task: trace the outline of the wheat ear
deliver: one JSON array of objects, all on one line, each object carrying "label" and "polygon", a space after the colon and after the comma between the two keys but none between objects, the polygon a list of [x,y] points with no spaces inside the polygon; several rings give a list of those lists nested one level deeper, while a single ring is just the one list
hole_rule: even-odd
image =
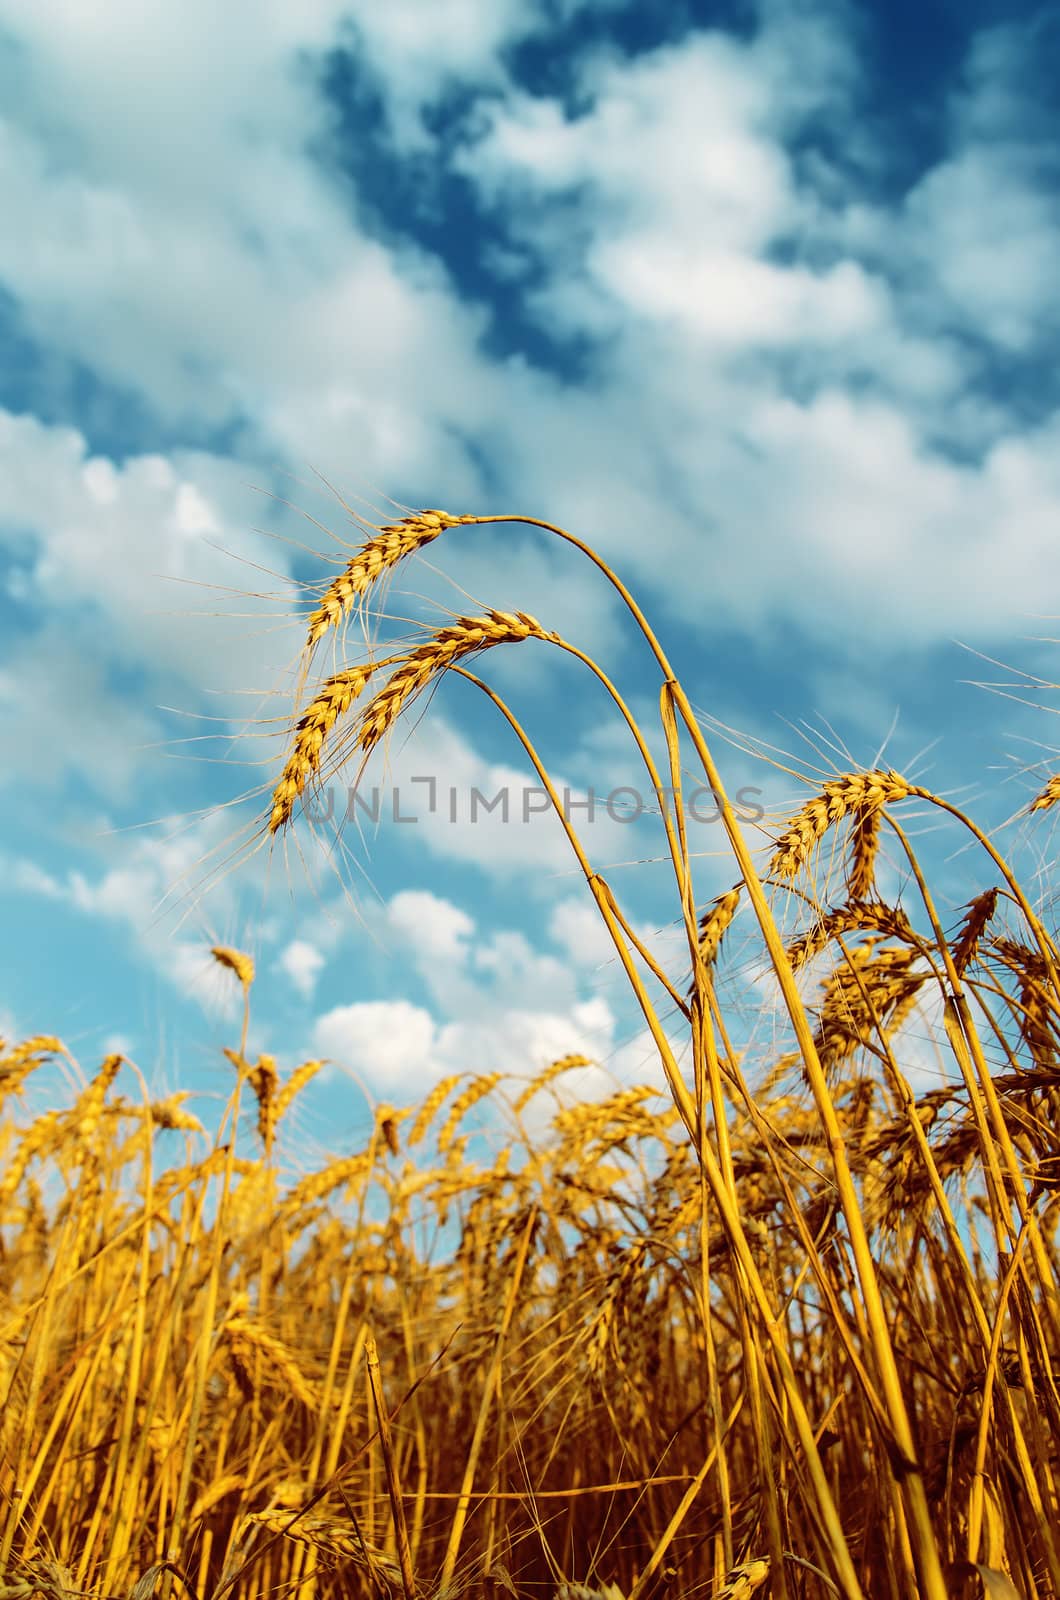
[{"label": "wheat ear", "polygon": [[310,780],[319,770],[324,741],[336,721],[348,711],[351,704],[361,693],[372,675],[383,663],[365,663],[338,673],[328,679],[296,723],[294,738],[280,778],[274,789],[268,828],[272,835],[289,823],[296,802]]},{"label": "wheat ear", "polygon": [[355,743],[366,755],[381,741],[406,706],[436,677],[469,656],[499,644],[520,642],[532,638],[558,644],[563,642],[558,634],[547,632],[536,619],[526,614],[491,611],[481,616],[458,618],[454,623],[439,630],[405,657],[384,686],[365,707],[358,725]]},{"label": "wheat ear", "polygon": [[915,790],[895,771],[870,771],[862,774],[846,774],[825,784],[820,792],[790,820],[788,827],[779,839],[768,869],[771,876],[783,878],[795,876],[829,827],[851,814],[855,814],[860,829],[864,830],[867,817],[889,803],[905,798]]},{"label": "wheat ear", "polygon": [[1060,801],[1060,773],[1052,776],[1042,790],[1031,803],[1028,809],[1032,812],[1049,809]]},{"label": "wheat ear", "polygon": [[448,527],[477,520],[472,517],[458,517],[437,509],[425,509],[395,524],[384,526],[357,551],[344,570],[329,586],[309,620],[306,650],[310,653],[322,637],[342,620],[359,597],[363,597],[382,574],[433,540]]}]

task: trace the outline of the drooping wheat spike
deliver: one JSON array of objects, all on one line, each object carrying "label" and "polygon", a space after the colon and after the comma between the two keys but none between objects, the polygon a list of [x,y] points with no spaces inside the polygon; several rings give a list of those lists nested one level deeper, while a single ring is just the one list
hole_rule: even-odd
[{"label": "drooping wheat spike", "polygon": [[491,611],[478,617],[461,617],[454,623],[439,630],[405,657],[384,686],[365,707],[359,722],[355,742],[366,755],[379,743],[404,709],[434,678],[471,655],[500,644],[522,642],[531,638],[558,644],[562,642],[558,634],[547,632],[536,619],[526,614]]},{"label": "drooping wheat spike", "polygon": [[293,740],[281,775],[274,789],[268,827],[270,834],[274,834],[289,822],[296,802],[310,780],[319,770],[324,741],[337,720],[346,713],[362,692],[371,677],[385,662],[369,662],[341,671],[328,679],[295,724]]},{"label": "drooping wheat spike", "polygon": [[874,941],[866,941],[835,968],[824,989],[815,1041],[822,1058],[832,1067],[849,1058],[859,1046],[878,1047],[879,1037],[873,1014],[888,1035],[896,1031],[908,1013],[929,974],[910,970],[919,953],[914,949],[888,947],[876,950]]},{"label": "drooping wheat spike", "polygon": [[292,1213],[325,1198],[339,1188],[347,1188],[369,1173],[373,1164],[372,1154],[363,1151],[351,1156],[338,1159],[317,1172],[310,1173],[290,1190],[284,1200],[284,1213]]},{"label": "drooping wheat spike", "polygon": [[0,1212],[16,1193],[32,1159],[50,1154],[62,1141],[64,1129],[68,1124],[68,1116],[54,1111],[49,1111],[36,1118],[23,1135],[13,1155],[6,1160],[3,1174],[0,1178]]},{"label": "drooping wheat spike", "polygon": [[863,824],[865,814],[875,811],[916,791],[895,771],[870,771],[862,774],[846,774],[825,784],[817,795],[793,817],[779,839],[768,869],[770,876],[783,878],[794,876],[804,864],[829,827],[851,814],[857,814],[859,823]]},{"label": "drooping wheat spike", "polygon": [[408,1147],[412,1148],[420,1142],[448,1094],[462,1080],[463,1074],[457,1073],[444,1077],[432,1088],[419,1107],[408,1134],[406,1142]]},{"label": "drooping wheat spike", "polygon": [[1026,1043],[1036,1064],[1051,1066],[1056,1060],[1060,1043],[1060,1019],[1053,999],[1050,969],[1040,953],[1019,942],[1003,936],[991,936],[988,942],[993,956],[1012,973],[1017,983],[1018,1021],[1021,1037]]},{"label": "drooping wheat spike", "polygon": [[125,1059],[119,1052],[106,1057],[95,1077],[80,1096],[71,1114],[80,1141],[90,1140],[96,1131],[103,1109],[106,1093],[114,1081]]},{"label": "drooping wheat spike", "polygon": [[149,1108],[150,1121],[155,1126],[162,1129],[206,1133],[202,1123],[192,1114],[183,1109],[183,1104],[189,1096],[190,1091],[179,1091],[160,1101],[151,1102]]},{"label": "drooping wheat spike", "polygon": [[798,971],[824,950],[832,939],[857,931],[871,929],[906,943],[916,944],[916,935],[906,915],[899,907],[892,907],[880,900],[873,899],[860,902],[852,902],[829,910],[804,934],[792,941],[787,950],[788,958],[794,971]]},{"label": "drooping wheat spike", "polygon": [[[167,1202],[176,1195],[196,1182],[205,1183],[224,1172],[229,1161],[228,1146],[222,1145],[212,1151],[200,1161],[184,1167],[172,1169],[160,1174],[154,1186],[155,1198],[161,1204]],[[258,1170],[258,1162],[236,1157],[230,1162],[232,1176],[244,1177]]]},{"label": "drooping wheat spike", "polygon": [[875,883],[875,862],[879,846],[881,815],[879,807],[858,809],[853,818],[849,834],[849,854],[846,877],[848,897],[853,900],[864,900],[870,897]]},{"label": "drooping wheat spike", "polygon": [[596,1165],[601,1154],[619,1144],[657,1136],[667,1119],[654,1108],[647,1109],[644,1103],[658,1096],[659,1090],[647,1085],[636,1085],[615,1092],[604,1101],[562,1109],[552,1118],[552,1127],[563,1137],[576,1136],[578,1144],[583,1147],[583,1159],[590,1165]]},{"label": "drooping wheat spike", "polygon": [[503,1075],[499,1072],[477,1075],[467,1087],[454,1101],[438,1137],[438,1149],[443,1152],[447,1149],[464,1117],[477,1103],[488,1095],[501,1079]]},{"label": "drooping wheat spike", "polygon": [[318,1516],[300,1516],[293,1518],[291,1510],[270,1509],[248,1515],[245,1520],[310,1546],[331,1558],[342,1557],[367,1570],[378,1593],[400,1596],[403,1592],[401,1572],[396,1562],[372,1545],[362,1541],[348,1520]]},{"label": "drooping wheat spike", "polygon": [[65,1051],[61,1041],[57,1037],[40,1035],[31,1037],[15,1047],[0,1038],[0,1095],[18,1091],[28,1076],[51,1056]]},{"label": "drooping wheat spike", "polygon": [[216,946],[211,948],[211,954],[217,963],[233,973],[245,991],[253,984],[255,973],[254,960],[248,955],[231,947]]},{"label": "drooping wheat spike", "polygon": [[232,1354],[243,1359],[244,1365],[252,1366],[246,1357],[258,1351],[264,1358],[266,1370],[270,1369],[274,1387],[288,1390],[309,1410],[315,1413],[319,1408],[319,1397],[306,1380],[289,1348],[259,1325],[241,1314],[236,1314],[226,1322],[224,1329]]},{"label": "drooping wheat spike", "polygon": [[967,906],[967,915],[953,947],[953,963],[959,976],[963,974],[977,953],[981,938],[995,911],[999,893],[998,888],[991,888],[974,898]]},{"label": "drooping wheat spike", "polygon": [[1055,774],[1050,778],[1045,786],[1031,803],[1028,809],[1030,813],[1049,809],[1060,801],[1060,774]]},{"label": "drooping wheat spike", "polygon": [[594,1065],[592,1059],[580,1054],[574,1053],[556,1059],[534,1078],[532,1082],[517,1097],[512,1108],[514,1114],[519,1115],[536,1095],[547,1087],[562,1075],[572,1070]]},{"label": "drooping wheat spike", "polygon": [[[741,892],[740,885],[716,898],[700,919],[698,946],[699,955],[704,967],[712,967],[717,958],[722,940],[734,917],[739,904]],[[690,996],[695,987],[694,981],[689,990]]]},{"label": "drooping wheat spike", "polygon": [[283,1117],[293,1101],[301,1091],[316,1075],[324,1065],[324,1061],[313,1059],[305,1062],[295,1069],[280,1089],[275,1100],[275,1117],[278,1122]]},{"label": "drooping wheat spike", "polygon": [[383,527],[360,547],[342,572],[325,591],[318,606],[309,619],[306,650],[311,652],[324,634],[341,621],[359,597],[365,596],[382,573],[393,567],[432,541],[447,528],[477,520],[471,516],[453,516],[443,510],[425,509],[414,513],[400,522]]},{"label": "drooping wheat spike", "polygon": [[717,1591],[716,1600],[747,1600],[768,1580],[770,1568],[768,1558],[758,1558],[734,1568],[727,1574],[724,1585]]},{"label": "drooping wheat spike", "polygon": [[277,1121],[276,1098],[278,1074],[272,1055],[262,1054],[246,1077],[258,1102],[258,1115],[257,1130],[267,1156],[271,1154]]}]

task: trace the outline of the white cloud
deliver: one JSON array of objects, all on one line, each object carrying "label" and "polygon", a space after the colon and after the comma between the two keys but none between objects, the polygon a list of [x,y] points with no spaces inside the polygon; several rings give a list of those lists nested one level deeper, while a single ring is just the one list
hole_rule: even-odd
[{"label": "white cloud", "polygon": [[[517,94],[493,103],[458,164],[491,196],[524,203],[524,222],[514,224],[549,264],[553,279],[536,301],[544,317],[564,316],[573,330],[598,305],[594,320],[607,318],[617,333],[632,316],[675,321],[686,331],[729,348],[841,339],[886,322],[887,296],[853,261],[841,262],[821,273],[768,263],[761,254],[770,243],[805,220],[807,207],[779,133],[788,118],[803,114],[830,93],[842,52],[817,22],[800,31],[783,16],[753,44],[740,44],[720,32],[702,33],[631,60],[603,51],[583,64],[579,88],[589,108],[568,116],[557,102]],[[782,38],[806,60],[806,72],[794,74],[778,48]],[[562,211],[550,222],[543,203],[577,197],[577,215]]]},{"label": "white cloud", "polygon": [[[933,441],[1028,442],[1004,406],[969,393],[967,355],[949,333],[939,293],[1012,348],[1023,346],[1049,291],[1053,224],[1030,158],[988,67],[1013,77],[1014,35],[980,45],[947,156],[898,213],[863,203],[852,177],[796,161],[791,142],[808,115],[826,109],[851,121],[847,149],[870,159],[855,122],[860,66],[840,16],[764,5],[760,31],[746,42],[706,30],[635,58],[599,49],[579,63],[577,110],[514,89],[498,62],[503,44],[548,25],[543,7],[450,0],[424,26],[415,7],[318,4],[295,20],[270,7],[231,75],[214,71],[230,23],[194,6],[162,50],[147,50],[137,12],[104,76],[92,29],[56,27],[48,5],[11,20],[28,53],[12,79],[4,153],[9,213],[26,219],[0,246],[0,274],[47,336],[112,377],[141,386],[164,412],[221,420],[243,407],[272,453],[333,467],[355,445],[361,482],[432,482],[455,504],[484,498],[471,438],[515,503],[564,518],[688,618],[710,597],[737,627],[796,612],[806,624],[849,615],[885,646],[905,598],[899,563],[891,562],[878,604],[881,556],[865,561],[865,546],[909,543],[930,563],[908,614],[913,639],[928,642],[956,629],[998,634],[1011,626],[1014,606],[945,582],[990,464],[953,466]],[[455,80],[492,91],[457,162],[502,219],[543,281],[524,301],[554,333],[609,333],[584,382],[561,384],[522,361],[496,362],[479,344],[489,321],[421,248],[376,242],[305,148],[328,133],[330,115],[308,65],[340,38],[347,17],[410,139],[426,138],[419,111]],[[211,525],[229,546],[239,522],[227,464],[200,457],[162,483],[166,464],[81,462],[75,436],[40,437],[25,423],[11,433],[8,461],[29,487],[13,496],[10,522],[52,531],[33,578],[50,606],[90,596],[111,617],[114,647],[142,654],[150,631],[141,616],[148,568],[232,583],[203,551]],[[1038,495],[996,494],[980,535],[1017,552],[1012,592],[1039,552],[1022,530],[1056,513],[1041,470]],[[198,680],[219,647],[185,619],[153,625],[155,651]],[[523,542],[516,553],[544,597],[557,569]],[[231,680],[246,684],[253,645],[226,645]],[[844,508],[845,538],[820,530],[822,501]],[[867,538],[850,538],[850,504],[873,521]],[[484,540],[476,578],[496,570],[496,543]],[[1002,118],[1006,140],[991,152],[982,130]],[[876,393],[866,402],[847,391],[869,373]],[[614,628],[610,594],[589,627]],[[128,122],[160,129],[158,139],[128,139]],[[776,551],[800,550],[800,583]],[[577,574],[571,614],[594,589]],[[672,570],[703,573],[695,583],[667,584]],[[821,436],[815,423],[831,407],[835,436]],[[280,650],[261,644],[275,682]],[[53,478],[67,487],[30,503]],[[790,449],[776,417],[788,406]]]},{"label": "white cloud", "polygon": [[409,1099],[422,1097],[441,1076],[467,1071],[523,1073],[538,1071],[565,1054],[579,1053],[609,1065],[581,1080],[581,1089],[613,1083],[615,1021],[603,1000],[585,1003],[570,1014],[515,1008],[499,1012],[487,1022],[466,1015],[450,1021],[439,1020],[429,1011],[404,1000],[360,1002],[335,1008],[322,1015],[313,1027],[313,1047],[340,1068],[362,1079],[376,1093]]},{"label": "white cloud", "polygon": [[304,998],[311,998],[315,990],[319,976],[327,963],[325,955],[314,945],[304,939],[294,939],[279,954],[277,965],[290,981],[298,993]]},{"label": "white cloud", "polygon": [[313,1048],[343,1068],[361,1076],[383,1092],[396,1093],[399,1087],[425,1091],[438,1075],[436,1059],[437,1029],[430,1013],[406,1000],[360,1002],[334,1008],[320,1017],[313,1028]]},{"label": "white cloud", "polygon": [[35,863],[21,858],[13,860],[0,856],[0,866],[7,889],[53,900],[61,900],[65,894],[64,887],[54,875],[45,871]]},{"label": "white cloud", "polygon": [[552,910],[549,921],[549,934],[553,942],[561,946],[572,965],[579,968],[591,970],[617,960],[614,944],[598,909],[587,897],[561,900]]},{"label": "white cloud", "polygon": [[129,793],[133,777],[143,762],[143,747],[158,740],[160,730],[149,716],[108,684],[106,670],[91,654],[87,639],[79,646],[57,622],[48,621],[38,632],[19,639],[0,670],[0,715],[9,747],[28,751],[28,758],[18,765],[3,763],[0,786],[17,784],[21,790],[39,787],[51,790],[68,778],[87,781],[92,788],[112,800]]},{"label": "white cloud", "polygon": [[[220,931],[238,925],[240,900],[237,885],[229,875],[212,882],[209,897],[200,892],[203,864],[220,848],[223,855],[229,824],[225,812],[216,812],[194,822],[169,819],[156,835],[138,834],[133,840],[101,830],[96,842],[98,855],[113,858],[94,875],[78,867],[50,874],[27,860],[17,865],[6,880],[16,888],[65,905],[82,916],[113,924],[130,936],[130,953],[147,962],[180,992],[194,999],[205,1011],[234,1017],[242,1004],[238,986],[209,953],[214,943],[244,948],[258,941]],[[242,889],[260,889],[260,877],[243,882]]]},{"label": "white cloud", "polygon": [[414,949],[418,961],[426,964],[435,960],[463,965],[468,957],[468,941],[475,931],[474,919],[459,908],[426,891],[405,890],[395,895],[387,906],[388,919],[396,935],[408,941],[408,949]]},{"label": "white cloud", "polygon": [[[197,690],[262,690],[270,687],[290,662],[292,637],[276,630],[271,618],[305,609],[286,573],[284,548],[248,531],[243,518],[249,502],[241,481],[245,471],[234,463],[192,452],[172,460],[156,455],[131,456],[120,468],[106,458],[90,457],[84,437],[72,428],[46,426],[32,418],[0,411],[0,539],[25,566],[24,619],[71,617],[105,660],[134,662],[162,678],[175,673]],[[246,562],[278,568],[270,586],[274,600],[238,593],[244,587],[261,588],[261,572],[248,584]],[[84,660],[80,675],[104,676],[98,664]]]},{"label": "white cloud", "polygon": [[1033,156],[1017,147],[975,145],[931,171],[908,197],[906,234],[921,272],[934,278],[945,296],[949,311],[966,330],[1016,354],[1028,354],[1041,342],[1044,330],[1060,326],[1056,305],[1055,266],[1060,248],[1060,212],[1055,195],[1043,187]]},{"label": "white cloud", "polygon": [[[397,893],[386,907],[384,929],[402,940],[393,953],[399,988],[416,972],[430,994],[430,1008],[401,999],[366,1001],[334,1008],[318,1018],[313,1031],[314,1047],[379,1091],[409,1098],[419,1096],[440,1076],[473,1070],[530,1075],[563,1055],[578,1053],[598,1064],[578,1077],[578,1094],[590,1098],[606,1092],[619,1081],[658,1075],[657,1057],[619,972],[615,995],[584,992],[585,968],[534,946],[522,933],[510,928],[487,930],[455,904],[424,891],[408,890]],[[552,925],[573,936],[575,919],[568,908]],[[636,1028],[627,1039],[619,1013],[635,1017]]]}]

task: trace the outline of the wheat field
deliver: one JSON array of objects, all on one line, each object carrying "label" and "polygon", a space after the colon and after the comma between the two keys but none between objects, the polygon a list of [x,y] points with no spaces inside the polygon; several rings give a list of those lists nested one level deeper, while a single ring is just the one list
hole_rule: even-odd
[{"label": "wheat field", "polygon": [[[337,578],[314,592],[298,694],[254,841],[275,847],[328,775],[364,763],[445,673],[476,684],[508,726],[553,802],[660,1066],[655,1079],[586,1103],[563,1089],[588,1063],[567,1056],[516,1080],[483,1065],[439,1082],[420,1105],[380,1107],[364,1145],[292,1180],[291,1113],[322,1065],[247,1054],[255,971],[250,954],[218,944],[213,957],[245,1000],[241,1034],[225,1052],[232,1093],[217,1128],[204,1129],[179,1094],[152,1102],[130,1062],[109,1056],[63,1109],[28,1117],[21,1093],[36,1070],[67,1055],[55,1037],[0,1042],[0,1385],[0,1600],[58,1597],[448,1597],[865,1597],[1060,1596],[1060,1311],[1056,1225],[1060,1178],[1060,973],[1053,934],[990,838],[946,799],[888,769],[837,773],[778,825],[764,857],[737,818],[703,729],[640,607],[599,556],[571,534],[535,519],[479,518],[431,510],[373,529]],[[313,677],[324,640],[340,649],[377,583],[433,540],[496,521],[518,521],[575,547],[619,593],[654,659],[659,729],[641,728],[605,668],[532,615],[490,610],[458,616],[398,649]],[[674,971],[661,967],[560,805],[545,761],[513,711],[469,664],[526,641],[566,653],[605,688],[659,803],[685,950]],[[975,850],[983,885],[947,930],[905,820],[915,808]],[[732,858],[733,889],[702,904],[680,804],[690,766],[715,795]],[[742,956],[771,976],[780,1017],[768,1050],[750,1051],[722,978],[737,915]],[[917,1092],[907,1055],[911,1018],[937,1056],[943,1086]],[[914,891],[889,904],[876,879],[881,847],[899,853]],[[1056,776],[1027,807],[1030,826],[1060,800]]]}]

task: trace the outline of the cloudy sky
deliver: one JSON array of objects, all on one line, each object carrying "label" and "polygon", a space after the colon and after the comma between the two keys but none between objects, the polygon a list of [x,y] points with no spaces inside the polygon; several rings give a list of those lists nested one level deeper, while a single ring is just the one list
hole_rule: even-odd
[{"label": "cloudy sky", "polygon": [[[223,1093],[235,998],[207,954],[215,940],[251,949],[258,962],[253,1043],[288,1067],[313,1054],[337,1063],[322,1085],[336,1128],[356,1124],[367,1092],[401,1101],[448,1070],[530,1069],[577,1049],[625,1078],[648,1070],[619,976],[554,822],[518,816],[533,778],[510,731],[466,683],[446,682],[378,764],[379,825],[295,827],[285,850],[245,852],[279,762],[305,616],[364,528],[418,505],[559,521],[596,547],[640,596],[703,715],[777,748],[806,776],[885,760],[1000,825],[1056,770],[1052,686],[1060,665],[1060,407],[1057,396],[1060,125],[1055,97],[1060,8],[985,0],[724,0],[330,0],[226,6],[0,0],[0,707],[3,801],[0,1034],[60,1033],[89,1071],[106,1048],[125,1048],[156,1087]],[[388,589],[392,628],[490,606],[527,609],[598,658],[648,720],[657,711],[658,677],[610,589],[575,550],[510,525],[452,531]],[[583,668],[532,643],[482,663],[574,795],[642,784],[630,745]],[[651,816],[634,823],[600,809],[584,833],[636,922],[665,948],[674,912]],[[722,771],[779,817],[808,791],[718,734]],[[937,869],[945,914],[993,878],[943,840]],[[733,882],[718,827],[695,835],[703,901]],[[1037,868],[1054,854],[1048,819],[998,836]],[[473,786],[511,793],[512,817],[467,817]]]}]

